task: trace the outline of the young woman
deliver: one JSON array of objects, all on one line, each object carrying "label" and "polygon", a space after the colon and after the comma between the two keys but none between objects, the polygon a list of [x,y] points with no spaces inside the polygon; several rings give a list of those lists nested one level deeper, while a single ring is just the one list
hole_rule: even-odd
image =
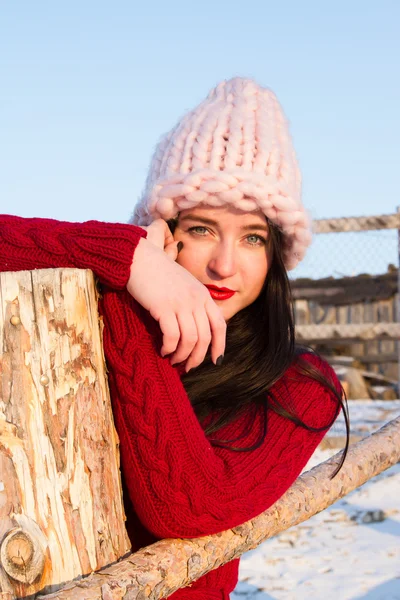
[{"label": "young woman", "polygon": [[[287,272],[301,260],[310,241],[309,223],[300,199],[300,176],[285,119],[274,94],[250,80],[238,78],[219,84],[200,105],[163,138],[155,152],[144,193],[134,212],[133,224],[70,223],[5,216],[0,217],[0,270],[64,267],[91,268],[103,286],[99,306],[104,322],[104,346],[116,425],[119,434],[128,528],[133,551],[160,538],[199,537],[235,527],[263,512],[277,500],[295,480],[343,407],[341,387],[332,369],[315,354],[295,346],[293,311]],[[178,590],[171,598],[205,600],[228,599],[238,580],[238,559],[200,578],[189,588]]]}]

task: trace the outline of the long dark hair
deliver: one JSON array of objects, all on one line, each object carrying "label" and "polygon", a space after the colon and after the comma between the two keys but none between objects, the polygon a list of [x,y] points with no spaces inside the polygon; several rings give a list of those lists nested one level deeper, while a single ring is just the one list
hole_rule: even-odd
[{"label": "long dark hair", "polygon": [[[343,390],[339,393],[332,381],[325,377],[303,357],[312,350],[295,344],[295,330],[293,304],[290,284],[283,260],[283,234],[276,226],[269,222],[268,242],[272,257],[271,264],[260,295],[251,305],[241,310],[229,320],[227,327],[226,348],[223,364],[217,367],[213,364],[209,351],[201,364],[181,378],[199,421],[211,415],[219,415],[206,426],[205,431],[211,444],[235,451],[251,451],[259,447],[266,438],[267,407],[312,432],[329,430],[342,408],[346,426],[346,445],[339,465],[331,477],[335,476],[342,466],[349,446],[349,421],[346,397]],[[279,402],[271,390],[272,386],[282,377],[287,369],[294,364],[299,373],[318,382],[331,391],[337,402],[337,409],[331,421],[321,428],[313,428],[305,423],[286,406]],[[239,448],[227,445],[233,440],[216,440],[209,436],[233,420],[247,408],[259,406],[264,410],[264,425],[256,444],[248,448]],[[168,224],[173,234],[178,219],[168,220]]]}]

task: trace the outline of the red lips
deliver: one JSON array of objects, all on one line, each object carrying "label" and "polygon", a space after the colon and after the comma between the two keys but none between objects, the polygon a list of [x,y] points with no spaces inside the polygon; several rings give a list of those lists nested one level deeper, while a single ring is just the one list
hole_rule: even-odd
[{"label": "red lips", "polygon": [[225,300],[230,298],[237,292],[224,287],[219,287],[212,285],[205,285],[209,291],[211,296],[214,300]]}]

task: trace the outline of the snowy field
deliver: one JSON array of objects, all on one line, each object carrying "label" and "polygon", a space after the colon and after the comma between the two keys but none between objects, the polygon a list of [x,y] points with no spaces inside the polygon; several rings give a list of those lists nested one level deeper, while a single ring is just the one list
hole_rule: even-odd
[{"label": "snowy field", "polygon": [[[256,549],[242,556],[240,569],[240,581],[231,596],[232,600],[400,600],[400,462],[393,467],[368,482],[318,515],[264,543]],[[349,401],[352,435],[364,437],[400,414],[400,400],[392,401]],[[327,459],[344,446],[340,445],[335,449],[317,449],[307,466],[306,470]],[[344,423],[340,420],[329,434],[328,442],[341,444],[344,433]]]}]

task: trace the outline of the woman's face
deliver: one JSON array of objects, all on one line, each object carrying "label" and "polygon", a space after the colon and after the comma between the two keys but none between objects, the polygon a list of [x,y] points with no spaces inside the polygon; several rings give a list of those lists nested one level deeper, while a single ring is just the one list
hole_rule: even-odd
[{"label": "woman's face", "polygon": [[176,261],[186,269],[204,285],[233,290],[233,295],[228,292],[223,295],[216,290],[210,290],[210,294],[221,310],[226,321],[253,302],[261,292],[271,261],[268,239],[268,227],[265,215],[260,211],[246,212],[227,206],[216,208],[199,204],[198,207],[181,211],[174,234],[175,241],[182,241],[183,247]]}]

